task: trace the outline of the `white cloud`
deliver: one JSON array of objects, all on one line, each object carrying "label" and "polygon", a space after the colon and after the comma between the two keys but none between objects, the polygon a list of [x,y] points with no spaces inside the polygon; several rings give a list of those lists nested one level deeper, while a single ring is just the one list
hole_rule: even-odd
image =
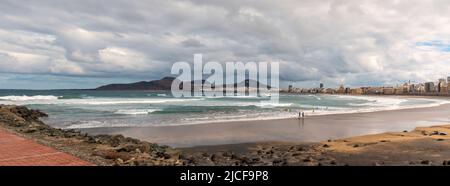
[{"label": "white cloud", "polygon": [[123,70],[130,70],[139,71],[144,68],[145,69],[149,64],[145,62],[145,58],[144,55],[134,51],[125,48],[113,47],[109,47],[98,51],[99,52],[99,56],[101,61],[105,63],[109,66],[115,66],[119,67]]},{"label": "white cloud", "polygon": [[[102,1],[30,1],[24,2],[5,0],[0,7],[0,71],[11,73],[52,74],[63,76],[89,76],[102,77],[121,76],[125,78],[158,78],[164,75],[168,75],[171,64],[178,61],[192,61],[192,53],[203,53],[205,60],[224,61],[266,61],[270,60],[283,61],[280,67],[283,80],[291,82],[312,81],[325,81],[333,86],[342,83],[357,85],[369,83],[394,83],[413,79],[419,81],[433,80],[450,73],[450,53],[448,49],[450,41],[450,2],[446,0],[405,0],[387,1],[365,0],[331,0],[231,1],[210,1],[202,0],[180,1]],[[425,42],[441,42],[441,46],[417,45]]]},{"label": "white cloud", "polygon": [[59,74],[79,75],[84,75],[85,73],[84,69],[79,66],[79,65],[65,61],[60,61],[56,63],[52,66],[50,68],[50,73]]}]

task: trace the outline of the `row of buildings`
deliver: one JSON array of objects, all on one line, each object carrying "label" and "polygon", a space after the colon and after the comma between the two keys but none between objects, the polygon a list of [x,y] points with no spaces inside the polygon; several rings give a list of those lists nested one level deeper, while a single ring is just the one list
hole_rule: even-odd
[{"label": "row of buildings", "polygon": [[294,88],[291,84],[288,89],[282,92],[297,93],[308,93],[339,94],[343,94],[366,95],[434,95],[436,96],[443,95],[441,96],[450,95],[450,76],[445,79],[440,79],[436,82],[414,83],[407,82],[401,85],[394,86],[372,87],[371,86],[354,88],[346,87],[342,85],[338,88],[324,88],[322,82],[318,88],[302,89],[304,88]]}]

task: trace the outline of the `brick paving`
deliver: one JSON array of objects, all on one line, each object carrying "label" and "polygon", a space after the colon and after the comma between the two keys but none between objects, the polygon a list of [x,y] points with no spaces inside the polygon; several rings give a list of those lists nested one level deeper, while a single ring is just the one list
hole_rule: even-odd
[{"label": "brick paving", "polygon": [[58,151],[54,149],[37,143],[31,140],[15,135],[0,128],[0,166],[93,166],[94,164],[84,161],[76,157],[63,152]]}]

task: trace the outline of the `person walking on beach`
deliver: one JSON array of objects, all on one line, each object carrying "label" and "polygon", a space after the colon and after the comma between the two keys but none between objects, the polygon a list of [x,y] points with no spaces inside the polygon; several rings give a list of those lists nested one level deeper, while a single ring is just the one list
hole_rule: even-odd
[{"label": "person walking on beach", "polygon": [[299,112],[299,119],[303,119],[305,115],[303,111]]}]

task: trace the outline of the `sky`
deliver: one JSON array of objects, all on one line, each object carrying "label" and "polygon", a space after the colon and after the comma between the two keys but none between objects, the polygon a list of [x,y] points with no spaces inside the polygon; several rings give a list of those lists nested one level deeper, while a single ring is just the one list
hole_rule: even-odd
[{"label": "sky", "polygon": [[275,61],[280,63],[280,78],[282,87],[291,84],[301,87],[315,87],[322,81],[327,88],[344,84],[349,86],[394,85],[410,80],[414,82],[434,81],[450,75],[450,8],[450,0],[391,0],[387,1],[371,0],[281,0],[274,1],[256,0],[236,0],[218,1],[196,0],[122,0],[76,0],[21,0],[0,0],[0,89],[35,89],[90,88],[109,83],[122,83],[158,79],[169,75],[173,63],[180,61],[192,62],[194,53],[202,53],[204,61],[226,62],[231,61]]}]

